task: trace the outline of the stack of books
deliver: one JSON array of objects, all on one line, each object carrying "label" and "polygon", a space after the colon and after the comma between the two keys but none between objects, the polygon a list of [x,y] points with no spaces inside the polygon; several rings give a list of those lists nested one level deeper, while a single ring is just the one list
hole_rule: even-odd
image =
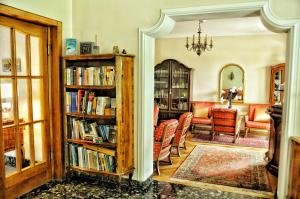
[{"label": "stack of books", "polygon": [[116,98],[112,98],[105,96],[95,96],[95,92],[94,92],[87,90],[79,90],[76,92],[66,92],[66,112],[76,112],[85,114],[104,115],[115,115],[116,103]]},{"label": "stack of books", "polygon": [[99,171],[114,172],[116,167],[115,161],[115,157],[109,155],[85,148],[85,147],[75,144],[70,144],[69,147],[69,152],[70,164],[71,166],[75,166],[84,169],[90,169]]},{"label": "stack of books", "polygon": [[88,67],[70,66],[72,67],[70,67],[66,68],[66,75],[65,77],[67,86],[68,85],[77,85],[82,86],[80,85],[90,86],[94,85],[98,86],[102,86],[115,85],[115,67],[113,66],[90,67]]},{"label": "stack of books", "polygon": [[68,118],[68,138],[71,139],[76,139],[91,140],[95,141],[95,138],[102,138],[100,139],[96,139],[99,143],[103,142],[116,143],[116,138],[117,126],[115,125],[99,125],[95,122],[90,122],[90,123],[85,120],[81,120],[76,118],[72,117]]}]

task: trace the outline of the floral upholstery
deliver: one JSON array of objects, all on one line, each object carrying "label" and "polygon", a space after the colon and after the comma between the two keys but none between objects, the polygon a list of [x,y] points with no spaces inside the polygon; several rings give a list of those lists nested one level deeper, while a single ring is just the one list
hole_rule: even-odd
[{"label": "floral upholstery", "polygon": [[156,169],[159,174],[159,162],[160,160],[164,160],[168,158],[170,163],[171,163],[170,155],[172,146],[171,142],[175,134],[175,132],[178,126],[178,122],[176,119],[172,119],[161,123],[158,127],[154,132],[154,146],[153,154],[154,162],[156,162]]},{"label": "floral upholstery", "polygon": [[154,126],[156,129],[158,122],[159,108],[160,107],[156,104],[154,104]]},{"label": "floral upholstery", "polygon": [[214,108],[212,111],[212,119],[213,127],[212,132],[213,130],[212,140],[214,139],[214,135],[217,133],[218,134],[222,133],[223,134],[229,134],[234,136],[234,138],[233,142],[235,142],[239,134],[239,126],[237,126],[237,123],[241,123],[237,121],[237,110],[233,109],[218,108]]},{"label": "floral upholstery", "polygon": [[183,114],[182,114],[179,119],[179,124],[176,131],[174,140],[173,141],[172,145],[177,148],[178,155],[180,155],[179,152],[179,147],[184,146],[185,146],[185,141],[188,130],[190,126],[193,115],[191,112],[187,112]]},{"label": "floral upholstery", "polygon": [[269,122],[260,122],[254,121],[255,111],[256,108],[266,108],[266,110],[269,106],[269,104],[251,104],[253,105],[249,105],[249,108],[248,117],[246,117],[245,124],[246,130],[245,137],[247,137],[247,135],[251,128],[252,129],[258,129],[263,130],[270,131],[271,127],[271,121]]}]

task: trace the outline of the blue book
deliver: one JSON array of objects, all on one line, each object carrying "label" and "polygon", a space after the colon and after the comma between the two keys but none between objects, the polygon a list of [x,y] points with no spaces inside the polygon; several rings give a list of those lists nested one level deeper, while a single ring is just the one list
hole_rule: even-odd
[{"label": "blue book", "polygon": [[78,108],[77,103],[77,96],[78,96],[77,92],[71,92],[71,112],[77,112],[77,106]]}]

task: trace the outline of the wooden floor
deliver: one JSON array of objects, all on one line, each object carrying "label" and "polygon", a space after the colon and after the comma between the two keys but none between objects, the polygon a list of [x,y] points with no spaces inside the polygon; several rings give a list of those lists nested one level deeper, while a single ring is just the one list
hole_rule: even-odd
[{"label": "wooden floor", "polygon": [[[172,155],[172,160],[173,164],[171,165],[165,165],[161,164],[160,169],[160,176],[158,176],[156,171],[154,171],[154,174],[153,179],[160,181],[163,181],[186,185],[210,189],[214,189],[238,193],[254,196],[262,197],[267,198],[273,198],[276,190],[277,180],[277,178],[269,173],[268,172],[269,179],[272,189],[272,193],[270,192],[257,191],[253,190],[245,189],[240,188],[217,185],[191,181],[192,182],[187,182],[177,181],[170,178],[173,174],[179,167],[191,152],[197,144],[198,145],[210,145],[212,144],[208,144],[190,141],[193,135],[189,133],[187,137],[186,144],[187,148],[186,150],[182,149],[181,152],[181,157],[173,156]],[[266,149],[262,149],[247,147],[247,149],[261,151],[266,151]],[[233,146],[217,144],[213,144],[216,146],[223,146],[228,147],[237,148],[237,146]]]}]

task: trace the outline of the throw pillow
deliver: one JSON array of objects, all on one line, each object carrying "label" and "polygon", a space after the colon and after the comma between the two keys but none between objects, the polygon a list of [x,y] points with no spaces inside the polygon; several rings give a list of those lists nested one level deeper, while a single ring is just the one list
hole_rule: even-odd
[{"label": "throw pillow", "polygon": [[256,108],[255,110],[254,117],[254,121],[257,122],[266,122],[266,123],[270,122],[270,118],[271,119],[269,114],[266,113],[266,108]]},{"label": "throw pillow", "polygon": [[198,106],[194,106],[193,111],[193,116],[196,117],[204,118],[208,118],[208,115],[209,107]]}]

